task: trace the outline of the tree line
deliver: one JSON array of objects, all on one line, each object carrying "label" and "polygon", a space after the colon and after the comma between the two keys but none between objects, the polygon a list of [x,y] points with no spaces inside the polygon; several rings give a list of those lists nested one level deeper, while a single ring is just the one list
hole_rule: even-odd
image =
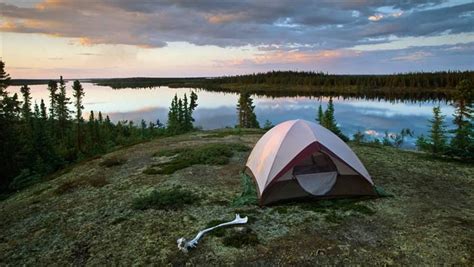
[{"label": "tree line", "polygon": [[209,83],[217,83],[224,84],[228,83],[243,84],[260,84],[283,85],[300,85],[324,87],[337,87],[350,86],[370,88],[443,88],[454,89],[461,80],[474,78],[474,71],[452,71],[430,72],[415,72],[381,75],[344,75],[330,74],[321,72],[289,71],[270,71],[272,72],[232,76],[209,79]]},{"label": "tree line", "polygon": [[162,86],[200,88],[211,91],[238,92],[244,91],[254,94],[276,96],[291,96],[295,95],[318,96],[364,97],[370,99],[382,98],[390,100],[432,100],[455,99],[455,88],[461,80],[467,79],[474,80],[474,71],[413,72],[382,75],[339,75],[320,72],[288,71],[271,71],[264,73],[258,73],[243,75],[206,78],[202,77],[190,78],[122,78],[91,80],[99,85],[108,86],[116,89],[125,88],[149,88]]},{"label": "tree line", "polygon": [[0,193],[16,191],[38,181],[43,177],[72,163],[108,152],[119,146],[132,144],[158,136],[176,134],[194,130],[192,112],[197,106],[197,95],[192,91],[188,105],[186,95],[182,101],[175,96],[170,108],[168,128],[164,126],[158,119],[156,123],[141,121],[140,125],[135,125],[133,121],[124,120],[113,123],[107,114],[104,118],[102,112],[95,113],[90,110],[88,120],[84,119],[83,113],[84,109],[83,102],[85,92],[79,80],[74,81],[72,87],[72,99],[66,93],[66,83],[62,77],[57,81],[49,81],[47,87],[49,94],[49,107],[42,98],[39,104],[32,102],[31,91],[27,85],[23,85],[20,90],[21,96],[15,93],[11,95],[7,90],[11,80],[9,75],[5,71],[5,63],[0,60]]}]

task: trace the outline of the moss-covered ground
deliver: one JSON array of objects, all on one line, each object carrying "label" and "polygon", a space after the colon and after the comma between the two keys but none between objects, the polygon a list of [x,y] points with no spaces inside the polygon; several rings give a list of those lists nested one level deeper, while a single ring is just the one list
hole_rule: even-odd
[{"label": "moss-covered ground", "polygon": [[[249,152],[244,149],[232,149],[232,154],[224,150],[225,160],[176,168],[168,174],[143,171],[161,166],[180,158],[167,150],[194,156],[195,150],[215,144],[238,148],[243,145],[252,148],[262,132],[224,130],[220,132],[199,132],[173,137],[158,139],[119,150],[99,158],[82,163],[13,195],[0,202],[0,265],[51,265],[55,266],[76,265],[258,265],[410,265],[458,265],[473,266],[474,260],[474,165],[431,159],[423,154],[390,148],[352,145],[372,176],[374,183],[395,196],[375,199],[300,202],[261,208],[254,205],[237,205],[235,199],[242,194],[241,173]],[[176,240],[180,237],[192,238],[200,229],[233,219],[235,212],[250,218],[246,226],[229,228],[203,238],[196,249],[184,254],[177,249]]]}]

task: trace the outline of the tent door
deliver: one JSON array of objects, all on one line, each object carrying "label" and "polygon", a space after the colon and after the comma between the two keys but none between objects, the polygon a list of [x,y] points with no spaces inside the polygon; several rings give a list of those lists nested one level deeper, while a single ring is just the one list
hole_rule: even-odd
[{"label": "tent door", "polygon": [[319,196],[324,195],[329,192],[336,182],[337,176],[337,172],[325,172],[317,173],[301,174],[295,175],[295,177],[301,187],[307,192],[315,196]]}]

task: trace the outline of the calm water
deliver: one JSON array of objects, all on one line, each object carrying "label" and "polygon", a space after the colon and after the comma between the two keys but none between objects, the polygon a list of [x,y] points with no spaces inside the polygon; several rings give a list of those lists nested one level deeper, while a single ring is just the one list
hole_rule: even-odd
[{"label": "calm water", "polygon": [[[398,132],[403,128],[409,128],[414,131],[415,135],[426,134],[428,130],[428,124],[427,120],[431,118],[433,106],[440,105],[442,112],[446,115],[447,125],[450,126],[454,110],[452,106],[443,102],[393,103],[387,101],[334,98],[335,116],[342,130],[346,135],[351,136],[358,130],[362,131],[371,136],[382,137],[385,131],[392,133]],[[125,120],[132,120],[138,123],[142,118],[148,121],[157,121],[166,122],[168,109],[172,98],[175,94],[181,96],[192,91],[187,88],[173,89],[166,87],[162,87],[154,89],[128,89],[114,90],[108,87],[97,86],[90,83],[82,83],[85,90],[84,108],[84,119],[88,118],[90,110],[109,115],[112,121]],[[270,120],[274,125],[286,120],[299,118],[314,121],[319,103],[326,107],[329,98],[291,97],[271,97],[253,96],[257,117],[262,127],[266,120]],[[196,120],[195,125],[207,129],[212,129],[235,125],[237,121],[236,107],[239,95],[232,93],[211,92],[198,90],[198,106],[194,114]],[[49,103],[47,85],[30,85],[32,97],[39,105],[40,99],[44,99],[46,103]],[[11,93],[16,92],[20,94],[19,86],[10,86],[7,90]],[[67,83],[68,96],[72,98],[71,83]],[[415,138],[407,140],[407,146],[413,146]]]}]

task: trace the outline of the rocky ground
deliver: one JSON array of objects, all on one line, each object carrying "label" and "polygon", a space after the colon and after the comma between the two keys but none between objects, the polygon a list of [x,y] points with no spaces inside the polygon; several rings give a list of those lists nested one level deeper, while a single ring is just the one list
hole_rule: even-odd
[{"label": "rocky ground", "polygon": [[[372,176],[374,183],[395,196],[383,198],[356,201],[332,201],[291,203],[263,208],[254,205],[236,206],[233,202],[241,193],[241,173],[249,151],[234,151],[226,165],[209,165],[197,164],[166,174],[145,170],[155,169],[174,158],[159,156],[160,151],[178,148],[194,149],[205,144],[243,144],[251,148],[262,134],[258,132],[241,132],[237,135],[223,132],[198,132],[181,136],[158,139],[119,150],[99,158],[81,163],[50,177],[47,181],[32,186],[0,202],[0,265],[174,265],[304,265],[327,264],[392,265],[426,265],[455,264],[469,266],[474,265],[474,165],[431,159],[423,154],[382,147],[352,145]],[[139,208],[133,203],[150,195],[152,191],[170,188],[194,193],[197,201],[172,208]],[[183,236],[190,239],[200,230],[221,220],[232,220],[236,212],[249,217],[249,224],[244,228],[235,226],[204,237],[197,248],[186,254],[177,250],[176,239]]]}]

